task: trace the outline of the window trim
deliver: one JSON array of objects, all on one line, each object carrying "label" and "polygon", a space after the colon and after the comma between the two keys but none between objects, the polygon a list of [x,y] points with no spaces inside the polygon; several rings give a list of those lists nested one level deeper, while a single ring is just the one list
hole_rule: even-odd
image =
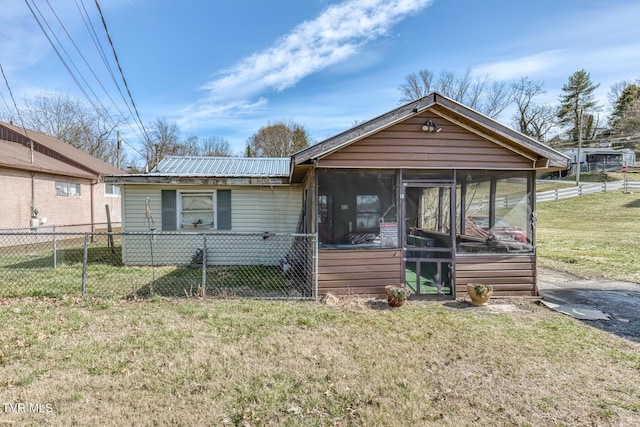
[{"label": "window trim", "polygon": [[[217,230],[218,224],[219,222],[217,217],[218,213],[217,204],[217,190],[180,190],[176,192],[176,230],[186,232],[193,231],[191,232],[196,232],[204,230]],[[195,195],[193,194],[210,195],[212,199],[212,214],[213,224],[209,227],[195,227],[191,228],[185,227],[182,220],[183,214],[183,195]]]},{"label": "window trim", "polygon": [[[54,186],[55,192],[57,197],[81,197],[82,193],[81,189],[82,185],[79,183],[67,181],[55,181]],[[59,192],[59,184],[65,185],[66,190],[66,194]],[[76,190],[74,194],[70,194],[70,189],[73,184]]]},{"label": "window trim", "polygon": [[[122,189],[120,185],[116,184],[106,183],[104,183],[104,193],[106,197],[121,197],[121,193]],[[115,192],[109,192],[107,189],[109,185],[113,189],[118,189],[117,193]]]}]

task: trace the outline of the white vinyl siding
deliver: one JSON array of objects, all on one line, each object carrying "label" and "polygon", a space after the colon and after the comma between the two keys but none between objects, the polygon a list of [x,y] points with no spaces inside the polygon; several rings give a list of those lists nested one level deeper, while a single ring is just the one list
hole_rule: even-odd
[{"label": "white vinyl siding", "polygon": [[[154,239],[154,263],[170,265],[189,264],[197,248],[202,246],[203,237],[187,233],[182,236],[162,236],[162,211],[161,190],[172,189],[178,192],[194,191],[203,193],[226,189],[231,189],[232,225],[231,230],[197,230],[212,232],[207,238],[207,260],[210,265],[244,265],[249,264],[276,265],[286,255],[262,250],[261,247],[268,244],[261,234],[243,234],[247,233],[296,233],[302,205],[302,186],[264,187],[226,187],[222,188],[174,186],[125,185],[123,189],[123,227],[126,232],[149,231],[150,227],[155,228],[158,234]],[[123,262],[129,265],[145,265],[150,263],[149,240],[134,236],[124,236],[123,241]],[[146,221],[145,199],[149,197],[151,224]]]},{"label": "white vinyl siding", "polygon": [[232,190],[232,231],[251,232],[296,232],[300,213],[302,208],[302,186],[270,187],[237,189]]}]

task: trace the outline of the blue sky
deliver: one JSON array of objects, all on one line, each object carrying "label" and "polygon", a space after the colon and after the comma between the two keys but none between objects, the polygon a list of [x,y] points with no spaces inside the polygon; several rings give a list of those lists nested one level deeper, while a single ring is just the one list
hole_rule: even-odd
[{"label": "blue sky", "polygon": [[[241,152],[247,139],[261,127],[278,120],[292,120],[304,125],[317,142],[351,127],[354,122],[372,118],[399,106],[399,87],[407,74],[424,69],[489,74],[492,78],[510,80],[525,76],[545,83],[547,94],[537,102],[556,103],[562,86],[573,72],[585,68],[600,86],[596,93],[606,113],[607,97],[611,84],[640,77],[640,3],[635,0],[540,0],[534,1],[478,0],[238,0],[232,1],[102,0],[101,7],[133,98],[145,126],[158,117],[177,122],[184,136],[219,137],[228,139],[235,154]],[[83,96],[43,34],[24,1],[0,0],[0,60],[17,101],[44,91],[61,91]],[[109,109],[129,113],[98,55],[78,8],[86,7],[105,48],[109,48],[93,0],[63,0],[51,1],[29,0],[38,7],[95,94]],[[139,133],[133,125],[121,129],[131,147],[139,144]],[[60,26],[60,21],[97,76],[96,80]],[[507,124],[511,123],[509,110],[498,118]],[[0,90],[5,100],[10,99],[3,81]]]}]

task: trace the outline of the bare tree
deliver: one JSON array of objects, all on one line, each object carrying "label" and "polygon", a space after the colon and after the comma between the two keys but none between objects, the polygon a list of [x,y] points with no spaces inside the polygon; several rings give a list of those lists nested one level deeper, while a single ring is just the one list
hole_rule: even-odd
[{"label": "bare tree", "polygon": [[401,93],[401,102],[409,102],[429,94],[434,91],[439,93],[493,118],[497,117],[512,102],[511,93],[511,88],[506,81],[491,80],[488,75],[474,77],[470,70],[459,74],[449,71],[442,71],[436,76],[432,70],[424,69],[416,73],[409,74],[405,79],[405,83],[401,84],[398,89]]},{"label": "bare tree", "polygon": [[70,144],[106,162],[116,164],[116,129],[119,123],[108,111],[97,111],[80,100],[67,93],[60,92],[44,93],[44,92],[31,98],[26,98],[20,108],[20,116],[26,128],[35,131],[54,137]]},{"label": "bare tree", "polygon": [[434,73],[426,68],[416,73],[412,73],[406,76],[405,83],[399,86],[399,91],[402,93],[401,102],[409,102],[412,100],[420,98],[427,95],[433,91]]},{"label": "bare tree", "polygon": [[543,82],[536,82],[531,80],[527,77],[522,77],[512,85],[513,95],[513,99],[516,105],[517,111],[512,118],[514,127],[522,133],[530,136],[540,141],[544,141],[546,136],[555,124],[556,112],[552,106],[533,103],[533,98],[546,93]]},{"label": "bare tree", "polygon": [[230,145],[226,139],[218,137],[213,137],[201,138],[197,136],[189,136],[182,141],[183,151],[184,155],[197,156],[207,156],[228,157],[232,155]]},{"label": "bare tree", "polygon": [[246,153],[246,157],[287,157],[296,152],[308,146],[310,142],[310,137],[306,129],[301,125],[292,121],[286,121],[282,120],[261,128],[247,140]]},{"label": "bare tree", "polygon": [[174,155],[184,155],[185,151],[184,146],[180,144],[179,139],[180,130],[175,122],[169,122],[163,118],[158,118],[148,126],[149,132],[149,136],[145,142],[144,151],[145,159],[148,170],[153,169],[164,157]]}]

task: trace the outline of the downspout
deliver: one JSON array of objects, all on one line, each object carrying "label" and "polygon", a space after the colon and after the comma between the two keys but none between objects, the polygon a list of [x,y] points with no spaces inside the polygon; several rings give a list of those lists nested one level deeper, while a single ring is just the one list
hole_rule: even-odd
[{"label": "downspout", "polygon": [[[31,202],[30,217],[29,226],[33,227],[38,225],[35,220],[36,220],[38,215],[38,211],[35,202],[35,173],[33,170],[31,173]],[[34,152],[33,141],[29,140],[30,154],[30,161],[31,165],[35,165]]]},{"label": "downspout", "polygon": [[91,224],[92,242],[93,240],[93,233],[95,233],[95,223],[94,202],[94,187],[97,181],[91,180],[90,183],[90,202]]},{"label": "downspout", "polygon": [[30,223],[30,227],[33,219],[37,218],[36,208],[35,203],[35,172],[31,172],[31,209],[30,216],[31,220]]}]

